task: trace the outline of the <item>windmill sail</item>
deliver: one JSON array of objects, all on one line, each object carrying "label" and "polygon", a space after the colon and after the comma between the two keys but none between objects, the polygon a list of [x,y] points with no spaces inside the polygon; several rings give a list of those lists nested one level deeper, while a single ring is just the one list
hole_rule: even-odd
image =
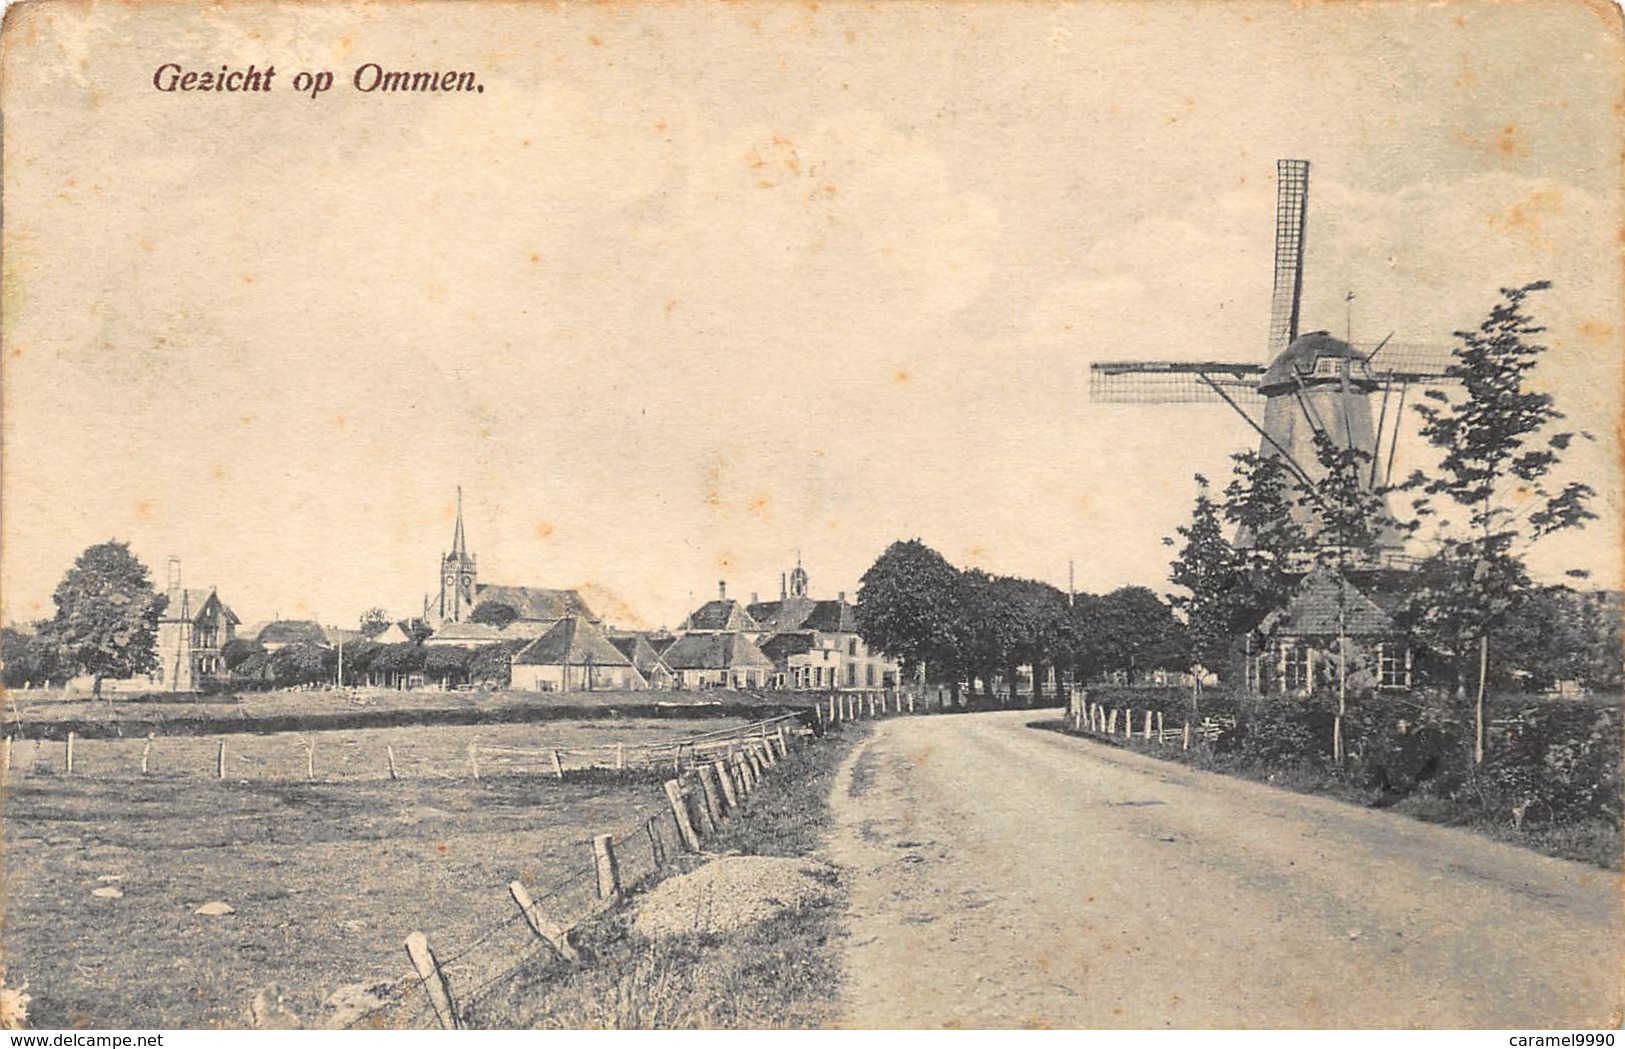
[{"label": "windmill sail", "polygon": [[1274,361],[1298,335],[1301,304],[1309,171],[1310,163],[1306,160],[1278,160],[1277,165],[1277,203],[1276,208],[1273,289],[1267,360]]}]

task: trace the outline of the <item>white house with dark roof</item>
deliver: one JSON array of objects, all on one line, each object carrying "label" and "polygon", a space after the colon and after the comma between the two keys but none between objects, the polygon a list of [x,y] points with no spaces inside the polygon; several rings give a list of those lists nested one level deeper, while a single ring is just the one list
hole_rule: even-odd
[{"label": "white house with dark roof", "polygon": [[583,617],[562,618],[548,631],[511,657],[511,681],[513,689],[554,692],[646,689],[648,685],[631,660],[610,642],[596,625]]}]

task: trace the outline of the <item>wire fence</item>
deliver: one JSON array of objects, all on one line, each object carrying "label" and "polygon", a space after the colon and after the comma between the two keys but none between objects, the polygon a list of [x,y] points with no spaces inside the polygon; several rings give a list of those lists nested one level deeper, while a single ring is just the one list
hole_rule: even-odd
[{"label": "wire fence", "polygon": [[641,810],[613,832],[595,836],[591,853],[544,884],[510,883],[502,916],[446,950],[435,950],[422,932],[413,932],[405,941],[413,970],[388,986],[372,1007],[348,1019],[345,1028],[459,1028],[480,1026],[487,1016],[497,1016],[506,1000],[502,995],[519,975],[578,961],[572,934],[582,923],[621,904],[629,895],[658,881],[669,872],[683,868],[679,856],[703,851],[704,842],[724,828],[760,784],[799,744],[815,736],[811,728],[793,717],[768,719],[730,732],[666,741],[651,750],[689,755],[665,785],[668,805]]},{"label": "wire fence", "polygon": [[[791,713],[698,734],[583,745],[569,737],[581,730],[562,730],[560,746],[511,746],[472,740],[458,747],[454,734],[469,731],[459,725],[391,737],[390,730],[359,730],[267,735],[159,736],[84,739],[69,731],[65,740],[3,738],[0,742],[0,775],[7,779],[64,776],[110,779],[133,778],[208,778],[254,781],[454,780],[509,775],[563,777],[592,771],[641,775],[662,771],[680,772],[718,752],[735,751],[746,737],[762,738],[783,726],[805,725],[808,714]],[[489,726],[475,731],[486,733],[512,731],[509,726]]]}]

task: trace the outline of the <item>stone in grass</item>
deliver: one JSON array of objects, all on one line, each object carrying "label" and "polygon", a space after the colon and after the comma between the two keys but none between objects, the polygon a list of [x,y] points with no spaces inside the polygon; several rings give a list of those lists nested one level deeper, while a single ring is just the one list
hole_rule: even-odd
[{"label": "stone in grass", "polygon": [[115,886],[109,885],[105,885],[92,890],[91,895],[101,898],[116,900],[122,898],[124,894],[122,890]]},{"label": "stone in grass", "polygon": [[259,990],[251,1001],[250,1011],[253,1027],[262,1030],[289,1030],[298,1029],[302,1026],[297,1015],[287,1008],[282,990],[278,984],[273,983]]},{"label": "stone in grass", "polygon": [[205,903],[193,912],[198,915],[209,916],[221,916],[233,914],[236,909],[227,903],[218,900]]},{"label": "stone in grass", "polygon": [[344,1029],[384,1009],[390,1002],[391,985],[387,983],[355,983],[338,987],[322,1004],[328,1012],[321,1019],[321,1026],[327,1029]]}]

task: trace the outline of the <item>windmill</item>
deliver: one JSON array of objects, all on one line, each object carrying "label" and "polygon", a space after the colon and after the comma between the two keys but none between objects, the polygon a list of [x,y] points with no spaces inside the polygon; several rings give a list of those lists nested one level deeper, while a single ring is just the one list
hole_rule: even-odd
[{"label": "windmill", "polygon": [[[1365,349],[1320,330],[1299,334],[1308,210],[1309,160],[1278,160],[1273,283],[1268,345],[1264,361],[1116,361],[1091,364],[1091,400],[1104,403],[1224,403],[1246,421],[1260,438],[1260,454],[1280,460],[1301,484],[1310,485],[1324,474],[1315,446],[1317,434],[1324,434],[1339,447],[1360,449],[1370,455],[1371,471],[1360,480],[1369,489],[1385,488],[1391,479],[1401,413],[1410,386],[1455,382],[1446,370],[1451,360],[1449,347],[1384,340]],[[1309,508],[1299,505],[1293,512],[1312,533],[1316,526]],[[1373,425],[1372,398],[1380,393],[1380,407]],[[1397,400],[1390,422],[1389,400]],[[1389,536],[1385,545],[1397,546],[1397,539]],[[1261,421],[1250,409],[1263,408]]]}]

